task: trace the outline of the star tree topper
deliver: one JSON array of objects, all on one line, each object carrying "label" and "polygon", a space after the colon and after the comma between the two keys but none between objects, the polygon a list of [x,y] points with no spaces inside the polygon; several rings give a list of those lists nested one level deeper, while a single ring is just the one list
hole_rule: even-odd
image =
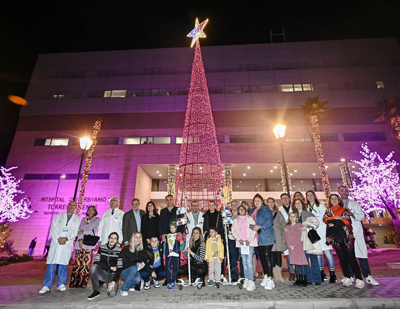
[{"label": "star tree topper", "polygon": [[193,47],[193,46],[198,38],[205,38],[206,36],[203,30],[206,25],[208,21],[208,19],[207,19],[200,24],[199,23],[198,18],[196,18],[195,23],[195,28],[186,36],[188,37],[192,37],[191,47]]}]

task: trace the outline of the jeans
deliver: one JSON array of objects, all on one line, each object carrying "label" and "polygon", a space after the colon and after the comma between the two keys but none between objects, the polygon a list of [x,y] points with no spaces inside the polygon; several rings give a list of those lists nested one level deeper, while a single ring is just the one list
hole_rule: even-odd
[{"label": "jeans", "polygon": [[305,265],[305,273],[307,277],[307,282],[311,283],[316,282],[321,283],[321,275],[318,260],[318,256],[313,254],[309,254],[305,253],[309,265]]},{"label": "jeans", "polygon": [[290,260],[289,255],[286,255],[287,261],[289,268],[290,273],[294,274],[295,271],[293,266],[294,265],[290,264]]},{"label": "jeans", "polygon": [[[228,239],[229,250],[230,262],[231,276],[232,280],[236,280],[236,282],[239,278],[239,273],[237,264],[239,255],[239,248],[236,247],[236,242],[237,241]],[[242,255],[242,259],[239,260],[240,262],[241,277],[243,277],[244,270],[243,265],[243,257]]]},{"label": "jeans", "polygon": [[[371,273],[368,260],[367,258],[358,258],[359,263],[362,273],[363,277],[366,278],[371,275]],[[350,268],[349,266],[350,277],[353,277],[353,273],[351,269],[351,265],[349,264]]]},{"label": "jeans", "polygon": [[274,245],[270,245],[266,246],[260,246],[259,245],[258,250],[260,254],[260,258],[264,273],[264,275],[266,275],[269,277],[273,276],[272,275],[272,252],[271,254],[272,246]]},{"label": "jeans", "polygon": [[34,252],[34,248],[29,248],[28,256],[32,256],[33,252]]},{"label": "jeans", "polygon": [[304,275],[306,274],[305,267],[306,269],[306,265],[293,265],[295,266],[296,274],[297,275]]},{"label": "jeans", "polygon": [[[93,264],[90,269],[90,275],[92,283],[93,289],[95,291],[99,291],[100,289],[100,285],[99,281],[106,282],[108,288],[108,284],[114,280],[114,274],[102,269],[98,264]],[[118,289],[118,279],[115,283],[114,288],[111,292],[107,292],[107,295],[111,298],[115,297],[117,293]]]},{"label": "jeans", "polygon": [[[158,266],[160,267],[154,268],[153,269],[153,270],[156,274],[156,280],[160,280],[166,278],[167,276],[167,272],[166,268],[162,265]],[[145,270],[143,269],[140,273],[142,278],[144,281],[145,282],[149,282],[151,274],[150,274]]]},{"label": "jeans", "polygon": [[[335,264],[332,252],[330,251],[332,250],[325,250],[323,251],[327,259],[330,270],[335,270]],[[318,255],[318,258],[319,266],[321,270],[324,268],[324,264],[323,255]]]},{"label": "jeans", "polygon": [[[178,257],[168,256],[166,262],[167,260],[167,283],[175,282],[177,273],[178,273],[178,269],[179,265],[180,257]],[[171,277],[172,274],[172,279]]]},{"label": "jeans", "polygon": [[352,248],[350,252],[347,247],[344,243],[341,243],[339,248],[335,248],[336,253],[338,257],[342,268],[343,274],[346,278],[352,278],[354,272],[356,279],[362,280],[361,272],[355,256],[354,248]]},{"label": "jeans", "polygon": [[122,287],[121,286],[121,291],[127,291],[131,288],[132,288],[141,281],[141,276],[139,271],[137,265],[134,265],[122,271],[120,276],[124,281],[124,283]]},{"label": "jeans", "polygon": [[52,264],[48,264],[43,282],[43,286],[47,286],[50,290],[55,278],[55,274],[57,266],[58,266],[58,279],[56,284],[58,288],[61,285],[66,285],[68,274],[68,265]]},{"label": "jeans", "polygon": [[244,277],[247,279],[252,281],[253,279],[253,259],[254,247],[249,247],[249,251],[250,251],[248,255],[244,255],[242,254],[241,256],[243,264]]}]

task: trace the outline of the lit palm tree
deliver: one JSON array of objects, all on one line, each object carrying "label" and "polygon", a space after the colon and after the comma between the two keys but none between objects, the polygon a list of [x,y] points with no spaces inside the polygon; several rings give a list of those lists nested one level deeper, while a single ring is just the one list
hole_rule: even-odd
[{"label": "lit palm tree", "polygon": [[379,110],[376,114],[378,116],[375,118],[374,123],[385,122],[390,123],[391,127],[392,127],[395,138],[400,140],[400,97],[384,97],[377,103]]},{"label": "lit palm tree", "polygon": [[327,101],[320,100],[318,95],[315,97],[306,99],[304,105],[301,106],[304,116],[310,119],[310,126],[314,143],[318,164],[324,190],[326,198],[328,198],[330,194],[330,186],[326,168],[325,165],[324,156],[320,139],[319,117],[320,118],[324,117],[329,107],[326,107]]}]

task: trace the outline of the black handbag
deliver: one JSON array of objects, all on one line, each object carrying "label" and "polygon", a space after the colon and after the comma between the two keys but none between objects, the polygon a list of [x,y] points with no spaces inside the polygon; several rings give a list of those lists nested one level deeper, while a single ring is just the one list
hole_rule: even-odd
[{"label": "black handbag", "polygon": [[317,231],[314,230],[314,229],[310,229],[312,230],[308,231],[308,237],[312,244],[314,244],[318,241],[322,239],[320,237],[317,232]]},{"label": "black handbag", "polygon": [[94,230],[92,230],[94,235],[89,235],[85,234],[83,237],[83,244],[89,246],[95,246],[99,240],[100,238],[99,236],[95,236],[95,234]]}]

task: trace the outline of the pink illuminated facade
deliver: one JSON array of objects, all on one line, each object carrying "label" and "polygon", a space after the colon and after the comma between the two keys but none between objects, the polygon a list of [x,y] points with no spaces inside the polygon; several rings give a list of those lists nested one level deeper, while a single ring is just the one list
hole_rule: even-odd
[{"label": "pink illuminated facade", "polygon": [[[27,250],[32,237],[39,237],[35,255],[40,254],[43,249],[60,175],[65,174],[67,178],[61,179],[54,213],[62,212],[73,195],[79,166],[81,151],[78,140],[81,136],[91,136],[94,123],[100,115],[104,117],[91,167],[82,214],[88,205],[97,205],[100,216],[108,207],[108,197],[119,196],[123,211],[129,210],[131,198],[139,197],[143,209],[148,200],[153,199],[159,208],[164,206],[168,165],[178,164],[185,120],[194,50],[188,47],[180,48],[55,54],[39,55],[26,96],[29,105],[22,107],[20,120],[6,167],[19,166],[14,175],[18,178],[23,178],[20,187],[32,201],[32,213],[30,218],[10,225],[17,250],[21,253]],[[372,151],[378,151],[383,157],[395,150],[394,160],[400,162],[399,141],[391,136],[390,125],[374,123],[375,104],[384,96],[396,96],[400,94],[400,47],[394,38],[201,47],[222,164],[231,164],[233,175],[233,198],[240,200],[250,200],[256,192],[277,198],[281,192],[279,165],[281,158],[280,147],[271,130],[278,123],[286,124],[285,158],[290,170],[293,190],[315,190],[323,198],[323,190],[307,119],[303,117],[299,107],[307,97],[320,96],[332,108],[321,121],[321,140],[331,186],[333,193],[342,182],[339,166],[342,158],[349,160],[360,159],[361,144],[367,142]]]}]

